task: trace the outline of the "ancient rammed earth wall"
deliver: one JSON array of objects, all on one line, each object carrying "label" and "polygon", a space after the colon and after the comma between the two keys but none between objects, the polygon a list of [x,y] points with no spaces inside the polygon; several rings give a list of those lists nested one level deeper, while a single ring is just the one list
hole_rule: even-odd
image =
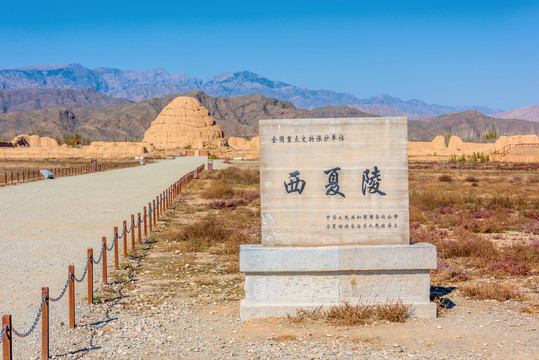
[{"label": "ancient rammed earth wall", "polygon": [[[536,135],[520,135],[516,136],[502,136],[494,143],[475,143],[463,142],[460,138],[455,136],[451,137],[447,146],[445,145],[445,141],[442,136],[438,136],[431,142],[408,142],[408,154],[411,159],[434,159],[432,157],[447,158],[453,155],[457,156],[468,155],[475,153],[482,153],[491,157],[491,160],[498,161],[521,162],[539,162],[539,154],[536,147],[531,146],[526,148],[518,146],[524,144],[537,144],[539,147],[539,137]],[[517,151],[517,149],[530,149],[525,154],[512,154],[513,151]],[[506,149],[507,154],[493,154]]]}]

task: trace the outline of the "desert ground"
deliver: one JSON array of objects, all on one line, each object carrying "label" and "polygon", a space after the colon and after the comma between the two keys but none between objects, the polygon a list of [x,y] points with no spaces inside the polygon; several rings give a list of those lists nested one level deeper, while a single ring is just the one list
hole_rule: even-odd
[{"label": "desert ground", "polygon": [[[536,359],[539,348],[538,324],[539,302],[538,274],[539,264],[538,173],[534,164],[466,163],[411,163],[409,167],[411,242],[432,242],[438,247],[438,269],[432,272],[432,299],[438,303],[439,315],[437,319],[417,319],[393,313],[362,317],[347,311],[290,314],[284,318],[270,318],[239,323],[239,301],[243,296],[243,277],[238,268],[239,244],[260,242],[260,202],[258,190],[259,176],[257,162],[237,162],[230,168],[205,173],[189,186],[158,223],[158,228],[114,274],[111,283],[97,291],[98,304],[88,306],[80,294],[77,303],[77,327],[73,330],[67,329],[65,316],[51,321],[51,352],[53,358],[66,359],[232,359]],[[40,337],[34,336],[27,339],[16,338],[14,353],[26,359],[39,359]]]}]

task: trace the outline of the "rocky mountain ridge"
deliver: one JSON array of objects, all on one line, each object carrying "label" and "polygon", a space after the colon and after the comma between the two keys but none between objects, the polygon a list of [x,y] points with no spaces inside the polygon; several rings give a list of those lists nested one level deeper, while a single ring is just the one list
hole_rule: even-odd
[{"label": "rocky mountain ridge", "polygon": [[132,103],[132,101],[122,98],[114,98],[98,92],[93,89],[41,89],[36,88],[32,89],[0,89],[0,113],[21,112],[31,111],[59,105],[73,105],[103,107],[112,107]]},{"label": "rocky mountain ridge", "polygon": [[[257,93],[267,97],[288,101],[297,107],[309,109],[325,106],[380,104],[388,106],[406,113],[424,115],[440,115],[445,113],[471,110],[480,111],[487,114],[500,111],[481,106],[470,106],[454,107],[428,104],[420,100],[410,100],[406,101],[385,94],[365,99],[359,99],[353,95],[329,90],[312,90],[278,81],[273,81],[252,72],[243,71],[219,74],[205,81],[199,78],[189,76],[183,73],[170,74],[163,69],[153,69],[141,71],[127,71],[111,68],[103,68],[89,69],[79,64],[45,65],[11,69],[0,69],[0,89],[42,88],[46,89],[57,88],[90,88],[113,97],[121,97],[136,101],[156,97],[163,97],[175,93],[186,93],[193,90],[199,90],[216,97],[244,96]],[[379,114],[386,116],[387,112]]]},{"label": "rocky mountain ridge", "polygon": [[539,122],[539,104],[535,104],[537,105],[533,105],[520,108],[500,113],[494,114],[492,116],[497,118],[506,119],[519,119],[537,122]]}]

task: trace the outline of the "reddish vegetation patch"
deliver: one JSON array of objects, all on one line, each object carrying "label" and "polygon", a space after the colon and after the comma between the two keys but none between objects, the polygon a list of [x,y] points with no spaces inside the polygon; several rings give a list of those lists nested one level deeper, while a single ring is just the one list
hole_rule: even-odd
[{"label": "reddish vegetation patch", "polygon": [[[538,164],[463,164],[420,163],[410,165],[410,242],[428,242],[437,246],[438,258],[438,268],[432,272],[432,283],[439,285],[455,284],[460,289],[465,283],[468,290],[464,294],[473,298],[522,299],[520,295],[505,295],[496,297],[485,290],[478,290],[478,295],[473,292],[474,283],[483,279],[503,279],[507,281],[517,281],[519,288],[522,280],[527,284],[539,274],[539,175],[536,171]],[[529,287],[522,290],[534,294],[531,298],[532,303],[539,302],[537,292]],[[495,282],[488,290],[497,289]]]}]

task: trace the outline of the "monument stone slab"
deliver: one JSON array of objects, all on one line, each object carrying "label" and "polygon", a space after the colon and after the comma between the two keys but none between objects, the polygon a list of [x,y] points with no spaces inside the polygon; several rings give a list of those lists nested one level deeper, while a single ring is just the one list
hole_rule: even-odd
[{"label": "monument stone slab", "polygon": [[268,246],[363,245],[370,244],[409,244],[407,142],[407,118],[372,118],[260,120],[260,148],[262,244]]},{"label": "monument stone slab", "polygon": [[300,308],[307,309],[344,303],[382,303],[400,300],[411,305],[416,317],[436,317],[436,307],[430,300],[430,269],[436,268],[436,247],[430,244],[409,244],[408,158],[407,153],[407,118],[373,117],[369,118],[263,120],[259,121],[260,135],[262,245],[241,245],[240,250],[240,271],[245,272],[245,297],[240,306],[241,319],[290,314]]}]

